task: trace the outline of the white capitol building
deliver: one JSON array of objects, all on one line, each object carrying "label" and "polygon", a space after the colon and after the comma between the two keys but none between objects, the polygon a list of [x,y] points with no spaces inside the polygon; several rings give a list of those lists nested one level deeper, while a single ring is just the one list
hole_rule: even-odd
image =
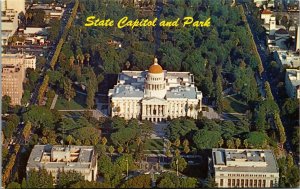
[{"label": "white capitol building", "polygon": [[110,99],[109,110],[110,115],[123,117],[128,120],[128,119],[135,118],[144,120],[148,120],[156,122],[165,120],[168,118],[172,119],[174,118],[186,116],[196,119],[200,113],[202,108],[202,93],[195,88],[193,74],[186,72],[168,72],[159,65],[157,60],[155,57],[153,65],[150,66],[149,70],[143,71],[122,71],[118,76],[118,81],[114,88],[109,90],[109,94],[108,95]]}]

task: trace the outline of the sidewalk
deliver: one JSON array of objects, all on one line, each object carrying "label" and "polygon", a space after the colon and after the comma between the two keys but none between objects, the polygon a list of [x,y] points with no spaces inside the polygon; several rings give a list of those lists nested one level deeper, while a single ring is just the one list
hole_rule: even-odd
[{"label": "sidewalk", "polygon": [[55,107],[58,96],[56,93],[55,96],[53,100],[50,108],[51,110],[55,108],[53,107]]}]

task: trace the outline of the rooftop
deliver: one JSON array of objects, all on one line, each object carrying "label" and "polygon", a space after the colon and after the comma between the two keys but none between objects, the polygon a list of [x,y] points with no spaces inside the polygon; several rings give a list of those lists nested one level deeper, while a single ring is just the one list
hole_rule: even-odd
[{"label": "rooftop", "polygon": [[[300,85],[300,77],[299,79],[300,70],[296,69],[286,69],[286,73],[289,79],[290,80],[292,85],[295,86],[295,87]],[[297,76],[298,74],[298,78]]]},{"label": "rooftop", "polygon": [[273,55],[277,58],[279,58],[282,65],[287,65],[291,67],[296,67],[300,66],[300,57],[299,53],[293,52],[295,51],[289,51],[279,50],[274,52],[275,54]]},{"label": "rooftop", "polygon": [[265,9],[260,13],[263,14],[272,14],[272,11]]},{"label": "rooftop", "polygon": [[282,28],[281,28],[274,33],[276,34],[289,34],[288,31]]},{"label": "rooftop", "polygon": [[[118,83],[114,87],[114,88],[109,90],[109,93],[114,97],[118,97],[122,98],[127,97],[140,98],[140,99],[144,98],[144,85],[148,72],[149,71],[122,71],[118,77]],[[168,72],[165,70],[163,70],[164,75],[167,82],[167,89],[166,98],[180,98],[197,99],[197,95],[201,94],[194,85],[192,75],[188,72]]]},{"label": "rooftop", "polygon": [[69,169],[80,168],[89,168],[95,165],[96,157],[95,152],[93,146],[64,146],[58,145],[54,146],[48,145],[35,145],[31,153],[27,164],[27,168],[38,168],[42,167],[46,168],[62,168],[66,169],[71,168]]},{"label": "rooftop", "polygon": [[272,151],[271,150],[253,149],[230,149],[216,148],[212,150],[213,166],[216,171],[233,172],[263,172],[278,173],[279,170],[277,164],[276,160]]}]

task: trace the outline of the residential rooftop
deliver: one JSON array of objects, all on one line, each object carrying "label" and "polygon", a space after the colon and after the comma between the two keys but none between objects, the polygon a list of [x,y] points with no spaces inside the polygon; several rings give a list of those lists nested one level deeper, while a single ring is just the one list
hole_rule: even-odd
[{"label": "residential rooftop", "polygon": [[296,69],[286,69],[286,73],[288,77],[291,82],[292,85],[295,86],[295,87],[300,85],[300,70]]},{"label": "residential rooftop", "polygon": [[300,65],[300,54],[293,51],[278,50],[274,52],[274,56],[277,60],[279,59],[281,64],[284,65],[286,65],[292,67],[299,67]]}]

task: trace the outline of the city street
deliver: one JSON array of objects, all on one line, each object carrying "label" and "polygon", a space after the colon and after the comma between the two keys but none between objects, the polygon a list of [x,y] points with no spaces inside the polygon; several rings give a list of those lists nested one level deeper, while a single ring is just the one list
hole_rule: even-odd
[{"label": "city street", "polygon": [[[274,99],[277,103],[278,105],[279,100],[278,89],[276,85],[275,77],[269,72],[267,72],[268,62],[268,58],[269,54],[265,45],[265,43],[263,40],[259,40],[257,36],[257,32],[253,29],[253,25],[251,23],[251,14],[246,14],[246,17],[248,22],[251,29],[251,31],[255,41],[257,49],[263,64],[264,70],[259,80],[259,75],[255,77],[258,79],[257,82],[261,89],[260,90],[262,95],[266,95],[261,92],[264,91],[264,84],[267,80],[269,82]],[[291,143],[292,133],[288,132],[288,130],[286,130],[287,140],[284,147],[285,147],[288,152],[291,152]],[[245,2],[244,4],[243,2],[243,6],[246,11],[244,11],[249,13],[248,7]],[[294,158],[298,160],[298,157]]]}]

